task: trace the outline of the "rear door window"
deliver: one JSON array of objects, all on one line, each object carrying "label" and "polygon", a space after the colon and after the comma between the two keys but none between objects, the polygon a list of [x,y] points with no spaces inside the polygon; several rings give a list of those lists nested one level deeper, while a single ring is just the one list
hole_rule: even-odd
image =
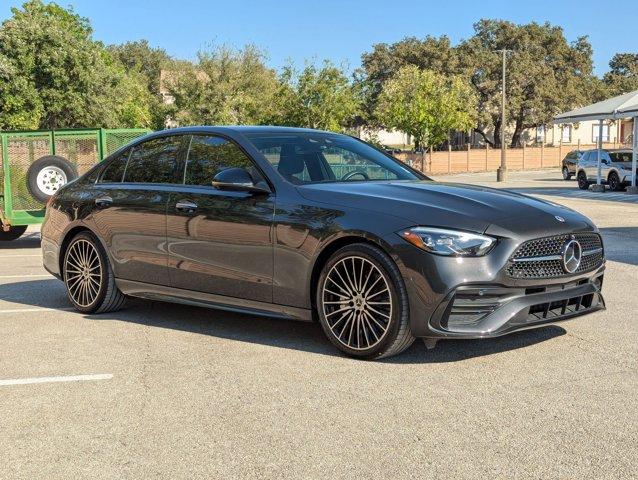
[{"label": "rear door window", "polygon": [[178,183],[180,179],[177,176],[179,161],[179,153],[182,145],[183,135],[173,135],[149,140],[133,147],[124,175],[124,182],[131,183],[140,183],[163,184]]},{"label": "rear door window", "polygon": [[118,183],[122,182],[123,177],[126,166],[130,152],[129,148],[108,163],[108,164],[104,169],[102,174],[100,178],[100,183]]}]

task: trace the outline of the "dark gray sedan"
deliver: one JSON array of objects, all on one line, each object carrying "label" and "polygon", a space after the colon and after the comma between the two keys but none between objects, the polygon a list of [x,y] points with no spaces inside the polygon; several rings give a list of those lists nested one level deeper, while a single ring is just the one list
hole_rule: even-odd
[{"label": "dark gray sedan", "polygon": [[119,309],[130,296],[319,322],[329,340],[346,354],[363,358],[382,358],[403,352],[417,337],[427,339],[492,337],[601,310],[604,255],[600,234],[590,220],[566,207],[504,191],[466,185],[438,183],[358,139],[328,132],[278,127],[190,127],[150,134],[121,149],[76,181],[65,186],[50,199],[42,232],[44,267],[65,282],[70,302],[81,312],[98,313]]}]

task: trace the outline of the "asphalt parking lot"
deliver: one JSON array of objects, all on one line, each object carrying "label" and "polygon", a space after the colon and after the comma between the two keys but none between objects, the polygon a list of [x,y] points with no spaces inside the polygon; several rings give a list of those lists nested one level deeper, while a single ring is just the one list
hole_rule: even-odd
[{"label": "asphalt parking lot", "polygon": [[[441,342],[431,351],[418,341],[404,355],[379,362],[356,361],[343,357],[326,342],[318,325],[265,319],[183,306],[137,301],[121,312],[90,317],[70,311],[62,284],[42,270],[37,230],[0,250],[0,478],[464,478],[638,478],[638,198],[623,194],[578,192],[575,182],[562,182],[557,171],[512,174],[507,187],[565,204],[591,217],[601,228],[608,258],[604,289],[608,310],[562,323],[493,340]],[[490,173],[440,178],[446,180],[496,186]],[[66,382],[28,383],[39,377],[89,376]]]}]

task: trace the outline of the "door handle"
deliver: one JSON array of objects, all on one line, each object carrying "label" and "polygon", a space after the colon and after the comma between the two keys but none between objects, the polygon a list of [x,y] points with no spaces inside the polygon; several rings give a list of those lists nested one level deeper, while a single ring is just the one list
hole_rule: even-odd
[{"label": "door handle", "polygon": [[184,200],[180,201],[178,201],[175,206],[175,209],[180,212],[185,213],[192,213],[199,207],[195,203],[190,201]]},{"label": "door handle", "polygon": [[107,196],[103,197],[100,197],[96,199],[95,200],[95,205],[100,208],[105,208],[110,207],[113,201],[111,197]]}]

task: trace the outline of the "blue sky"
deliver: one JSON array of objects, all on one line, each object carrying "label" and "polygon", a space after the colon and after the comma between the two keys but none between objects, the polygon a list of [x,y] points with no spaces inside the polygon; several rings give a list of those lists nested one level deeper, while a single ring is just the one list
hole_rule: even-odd
[{"label": "blue sky", "polygon": [[[214,43],[240,46],[251,42],[267,50],[272,67],[281,67],[288,58],[301,65],[305,59],[329,59],[339,64],[345,61],[351,70],[359,66],[361,53],[370,49],[374,43],[396,41],[406,36],[448,35],[454,43],[472,35],[472,24],[481,18],[501,18],[520,23],[535,21],[561,25],[570,41],[581,35],[588,35],[593,46],[596,73],[601,74],[608,70],[609,59],[615,52],[638,52],[638,7],[630,7],[631,2],[539,0],[520,2],[516,0],[434,1],[372,0],[363,1],[337,0],[261,0],[204,1],[198,0],[59,0],[62,6],[72,5],[77,12],[91,19],[95,38],[109,44],[145,38],[154,46],[160,46],[176,57],[194,59],[197,51]],[[1,0],[0,5],[0,20],[10,16],[10,7],[23,4],[18,0]]]}]

